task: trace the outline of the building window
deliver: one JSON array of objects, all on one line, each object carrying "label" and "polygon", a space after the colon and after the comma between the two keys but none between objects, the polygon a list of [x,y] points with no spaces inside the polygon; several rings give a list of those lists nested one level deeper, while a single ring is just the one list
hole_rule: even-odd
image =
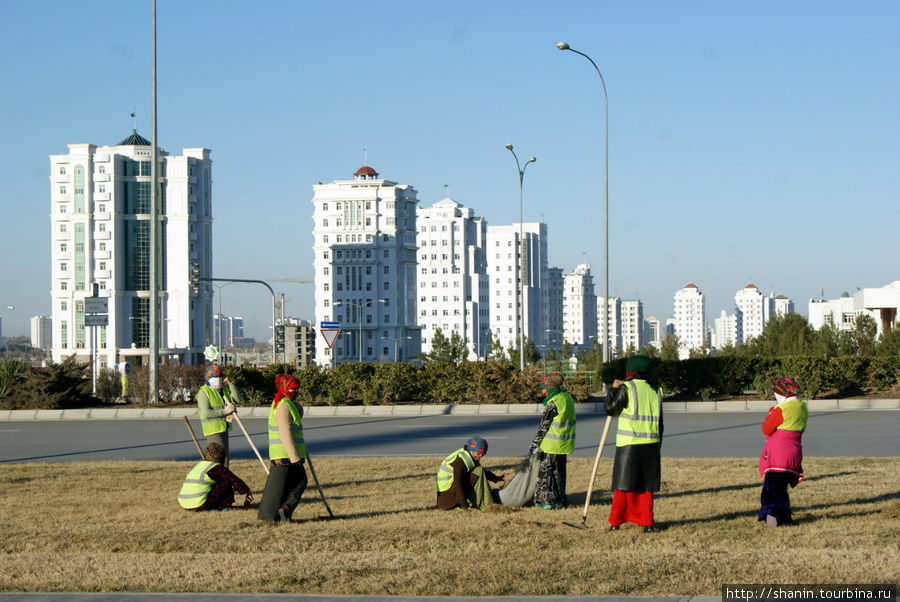
[{"label": "building window", "polygon": [[59,188],[60,195],[61,194],[66,194],[66,186],[62,185]]},{"label": "building window", "polygon": [[66,206],[64,205],[59,205],[59,213],[66,213]]},{"label": "building window", "polygon": [[327,211],[328,209],[328,204],[329,203],[325,202],[322,205],[322,209],[323,211]]},{"label": "building window", "polygon": [[328,219],[323,219],[322,222],[322,226],[326,228],[330,226],[329,225]]},{"label": "building window", "polygon": [[63,262],[61,263],[60,264],[60,271],[67,271],[67,263]]},{"label": "building window", "polygon": [[60,310],[63,311],[67,311],[67,300],[66,302],[65,300],[60,302]]},{"label": "building window", "polygon": [[101,165],[98,170],[98,173],[103,174],[105,173],[105,166],[103,166]]},{"label": "building window", "polygon": [[98,190],[100,193],[104,193],[106,192],[106,188],[105,184],[100,184],[98,188]]},{"label": "building window", "polygon": [[100,204],[99,207],[99,211],[100,213],[104,213],[106,212],[106,208],[105,204]]},{"label": "building window", "polygon": [[98,226],[98,231],[101,232],[105,232],[106,230],[106,224],[104,223],[100,223]]},{"label": "building window", "polygon": [[67,250],[67,244],[65,243],[60,243],[60,245],[59,250],[62,252],[66,252]]},{"label": "building window", "polygon": [[[330,271],[329,267],[325,267],[323,271],[324,276],[325,275],[329,275]],[[338,271],[340,271],[340,268],[338,268]]]}]

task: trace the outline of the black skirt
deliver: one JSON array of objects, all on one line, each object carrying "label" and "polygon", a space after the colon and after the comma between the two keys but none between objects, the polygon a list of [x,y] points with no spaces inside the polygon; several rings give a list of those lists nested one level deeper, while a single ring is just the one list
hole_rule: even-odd
[{"label": "black skirt", "polygon": [[617,447],[614,461],[612,483],[612,490],[629,491],[660,491],[660,442],[652,443]]}]

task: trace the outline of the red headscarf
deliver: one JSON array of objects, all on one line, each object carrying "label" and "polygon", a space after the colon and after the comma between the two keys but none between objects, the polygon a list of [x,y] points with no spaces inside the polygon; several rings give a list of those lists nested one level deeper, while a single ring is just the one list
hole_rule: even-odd
[{"label": "red headscarf", "polygon": [[300,386],[300,384],[295,377],[289,374],[278,374],[275,379],[276,391],[276,395],[274,399],[274,404],[277,404],[282,398],[294,399]]}]

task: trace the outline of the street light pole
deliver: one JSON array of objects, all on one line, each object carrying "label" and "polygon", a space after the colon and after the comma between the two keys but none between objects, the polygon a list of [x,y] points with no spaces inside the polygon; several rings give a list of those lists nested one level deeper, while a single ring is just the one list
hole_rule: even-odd
[{"label": "street light pole", "polygon": [[339,306],[345,304],[356,307],[358,312],[357,317],[359,324],[359,335],[358,346],[359,352],[358,361],[362,364],[362,309],[371,305],[376,302],[383,303],[385,301],[381,299],[376,299],[374,300],[370,300],[364,303],[360,304],[351,301],[341,300],[334,303],[335,306]]},{"label": "street light pole", "polygon": [[597,65],[588,55],[573,49],[565,42],[559,42],[556,47],[561,50],[567,50],[583,56],[592,64],[600,78],[604,97],[604,127],[605,131],[604,140],[604,296],[603,301],[604,313],[602,317],[602,328],[601,332],[602,340],[603,360],[605,364],[609,359],[609,335],[608,331],[609,311],[608,305],[609,299],[609,286],[608,235],[609,231],[608,208],[608,135],[609,130],[608,121],[608,97],[604,79]]},{"label": "street light pole", "polygon": [[524,287],[526,270],[525,259],[525,245],[523,229],[523,183],[525,170],[529,164],[535,162],[536,158],[532,156],[521,166],[512,144],[506,144],[506,148],[511,152],[515,160],[519,178],[520,190],[519,252],[520,274],[519,286],[517,288],[517,295],[516,328],[519,333],[519,340],[520,372],[524,372]]}]

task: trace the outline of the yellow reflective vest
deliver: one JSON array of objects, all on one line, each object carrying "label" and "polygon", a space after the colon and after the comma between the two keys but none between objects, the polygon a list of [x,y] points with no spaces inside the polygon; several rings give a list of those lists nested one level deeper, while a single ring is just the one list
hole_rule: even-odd
[{"label": "yellow reflective vest", "polygon": [[[201,425],[204,436],[231,431],[231,424],[226,420],[224,416],[213,418],[203,418],[201,415]],[[223,409],[226,405],[224,400],[220,393],[208,385],[203,385],[200,389],[204,392],[209,403],[210,409]]]},{"label": "yellow reflective vest", "polygon": [[547,432],[541,442],[540,449],[546,453],[563,455],[571,454],[574,450],[576,423],[574,402],[570,394],[562,391],[549,400],[557,407],[557,414],[553,419]]},{"label": "yellow reflective vest", "polygon": [[460,448],[449,455],[443,460],[438,470],[436,477],[436,483],[437,491],[441,492],[449,490],[453,483],[453,471],[452,464],[458,456],[463,460],[465,466],[466,472],[471,472],[475,466],[475,461],[469,452],[464,448]]},{"label": "yellow reflective vest", "polygon": [[191,469],[184,481],[178,496],[179,505],[186,509],[190,509],[199,508],[205,502],[212,487],[215,482],[208,474],[209,470],[218,465],[217,463],[206,461],[201,461]]},{"label": "yellow reflective vest", "polygon": [[625,382],[623,386],[627,386],[628,398],[628,403],[618,418],[616,447],[660,442],[659,423],[661,412],[661,395],[644,380],[640,379],[634,379]]},{"label": "yellow reflective vest", "polygon": [[[281,440],[280,433],[276,416],[276,405],[273,401],[268,418],[268,436],[269,452],[269,460],[288,459],[289,455],[283,441]],[[306,457],[306,450],[302,426],[302,415],[294,403],[289,398],[282,398],[278,403],[286,403],[290,411],[291,417],[291,424],[290,428],[294,444],[301,459]]]}]

